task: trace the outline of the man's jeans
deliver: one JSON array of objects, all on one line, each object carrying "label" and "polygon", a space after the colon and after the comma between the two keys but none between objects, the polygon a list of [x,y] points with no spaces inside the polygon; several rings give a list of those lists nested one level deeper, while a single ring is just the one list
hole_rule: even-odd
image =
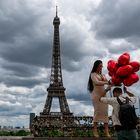
[{"label": "man's jeans", "polygon": [[117,140],[138,140],[138,136],[137,131],[136,129],[131,129],[133,130],[121,130],[116,132]]}]

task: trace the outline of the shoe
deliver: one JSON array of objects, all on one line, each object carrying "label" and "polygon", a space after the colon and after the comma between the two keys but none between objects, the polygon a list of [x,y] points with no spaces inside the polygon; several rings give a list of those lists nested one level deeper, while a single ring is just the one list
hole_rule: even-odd
[{"label": "shoe", "polygon": [[109,134],[107,134],[106,137],[111,138],[111,135]]},{"label": "shoe", "polygon": [[99,136],[98,132],[95,131],[94,133],[94,137],[99,138]]},{"label": "shoe", "polygon": [[97,130],[95,130],[94,129],[93,134],[95,138],[99,138],[99,135]]},{"label": "shoe", "polygon": [[97,134],[95,135],[94,133],[94,136],[95,138],[99,138],[99,135]]}]

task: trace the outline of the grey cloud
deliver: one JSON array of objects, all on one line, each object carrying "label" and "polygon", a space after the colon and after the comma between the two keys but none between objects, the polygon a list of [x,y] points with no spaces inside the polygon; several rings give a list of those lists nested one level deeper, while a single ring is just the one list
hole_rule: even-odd
[{"label": "grey cloud", "polygon": [[65,70],[72,72],[78,71],[82,69],[82,64],[81,66],[80,61],[69,60],[69,58],[65,57],[67,58],[63,57],[61,58],[63,58],[62,61],[62,68],[65,68]]},{"label": "grey cloud", "polygon": [[[73,30],[74,23],[71,22],[69,26],[68,26],[64,24],[61,25],[64,26],[60,28],[62,28],[62,32],[60,29],[61,38],[63,38],[59,41],[61,41],[60,45],[61,43],[61,53],[63,65],[63,69],[67,70],[68,71],[77,71],[81,69],[80,62],[84,57],[85,56],[87,55],[87,52],[84,52],[82,49],[84,42],[87,37],[84,33],[84,30],[83,32],[78,28],[80,27],[77,27]],[[78,26],[77,24],[76,26]]]},{"label": "grey cloud", "polygon": [[135,44],[135,47],[134,45],[135,49],[139,49],[140,47],[140,43],[139,36],[133,36],[135,37],[128,38],[127,41],[133,44]]},{"label": "grey cloud", "polygon": [[0,116],[17,116],[23,114],[21,115],[25,115],[30,114],[28,113],[32,111],[32,107],[28,105],[24,105],[24,107],[21,103],[15,102],[17,103],[3,102],[5,103],[0,102],[1,107],[0,112]]},{"label": "grey cloud", "polygon": [[[0,115],[3,116],[16,116],[18,117],[20,115],[27,115],[35,109],[37,105],[40,106],[40,100],[44,102],[42,103],[45,104],[44,97],[46,93],[42,90],[41,85],[40,87],[36,87],[29,90],[29,89],[24,91],[24,93],[20,93],[20,91],[15,89],[15,91],[13,91],[9,88],[2,93],[0,93],[0,107],[1,105],[0,111]],[[42,107],[41,109],[43,109]]]},{"label": "grey cloud", "polygon": [[46,72],[46,76],[41,77],[42,72],[41,68],[36,66],[23,64],[21,63],[10,63],[6,61],[3,61],[6,63],[3,63],[0,70],[1,70],[0,82],[8,86],[9,87],[14,86],[29,87],[27,88],[31,87],[30,88],[40,84],[49,82],[49,75],[48,77]]},{"label": "grey cloud", "polygon": [[29,77],[37,76],[40,71],[40,69],[39,68],[32,65],[27,65],[20,63],[8,63],[8,62],[2,65],[3,70],[4,69],[8,69],[6,70],[11,71],[12,75],[10,76],[14,75],[12,76],[26,77],[31,78]]},{"label": "grey cloud", "polygon": [[48,92],[41,89],[36,89],[34,92],[34,93],[28,95],[28,97],[33,99],[36,100],[38,100],[35,98],[45,97],[46,96],[47,98],[46,93]]},{"label": "grey cloud", "polygon": [[[38,11],[38,13],[32,8],[27,4],[32,4],[27,2],[26,0],[22,1],[19,1],[15,0],[14,3],[8,0],[5,1],[0,2],[1,6],[0,23],[0,31],[1,29],[0,38],[0,47],[1,45],[0,52],[0,56],[9,61],[13,62],[17,62],[24,63],[32,65],[46,66],[48,67],[50,66],[51,46],[52,46],[50,42],[51,38],[50,33],[50,27],[47,27],[51,24],[48,22],[46,22],[50,17],[46,15],[46,19],[44,23],[44,24],[40,21],[44,20],[43,14],[42,17]],[[47,28],[46,29],[45,33],[44,30],[45,28]],[[10,10],[8,6],[12,7],[10,8]],[[45,23],[46,23],[46,27],[45,27]]]},{"label": "grey cloud", "polygon": [[[65,42],[62,42],[62,48],[61,46],[62,50],[62,56],[66,57],[71,60],[76,61],[80,60],[80,59],[83,55],[81,54],[83,54],[81,50],[79,50],[79,46],[81,46],[82,45],[80,41],[76,40],[70,40],[72,39],[68,40],[65,40],[65,38],[62,40]],[[70,33],[69,36],[71,36]]]},{"label": "grey cloud", "polygon": [[8,94],[8,90],[6,93],[1,93],[0,96],[1,101],[6,102],[12,103],[12,104],[16,103],[16,96],[9,93]]},{"label": "grey cloud", "polygon": [[[1,0],[0,3],[0,31],[1,29],[0,36],[0,48],[1,68],[1,72],[5,74],[0,76],[0,81],[8,86],[23,86],[32,87],[43,82],[44,82],[45,79],[34,79],[33,76],[38,76],[40,72],[40,68],[47,68],[51,66],[51,61],[52,39],[50,23],[52,24],[50,20],[50,14],[48,14],[49,16],[45,16],[46,13],[42,14],[40,9],[34,9],[33,3],[27,3],[30,1],[24,0],[22,1],[14,0],[14,2],[9,0]],[[46,3],[48,4],[42,8],[46,8],[46,12],[51,12],[50,9],[51,8],[47,9],[47,6],[49,7],[48,3]],[[52,26],[53,29],[53,24]],[[47,78],[46,81],[47,83]]]},{"label": "grey cloud", "polygon": [[18,45],[16,43],[15,46],[11,46],[8,48],[3,50],[3,52],[1,54],[2,57],[7,60],[13,62],[23,63],[31,65],[46,66],[46,67],[50,66],[50,62],[51,60],[50,56],[51,56],[50,48],[51,48],[50,44],[48,44],[44,41],[43,40],[41,41],[28,42],[28,45],[27,43],[20,46],[16,46]]},{"label": "grey cloud", "polygon": [[73,100],[81,102],[85,105],[92,105],[91,99],[90,98],[90,93],[84,94],[86,93],[78,93],[80,94],[76,93],[72,94],[74,93],[70,94],[67,96],[67,99],[73,99]]},{"label": "grey cloud", "polygon": [[[1,26],[0,27],[1,32],[0,35],[0,40],[6,42],[8,42],[15,41],[15,40],[17,36],[27,35],[32,32],[29,31],[33,30],[34,24],[35,23],[36,23],[37,16],[33,14],[33,12],[28,6],[25,0],[23,1],[18,1],[14,0],[14,4],[11,0],[11,3],[9,0],[3,1],[5,0],[1,0],[0,3],[1,7],[0,14],[1,12],[0,17],[1,17],[0,22]],[[10,9],[9,7],[10,5]]]},{"label": "grey cloud", "polygon": [[30,112],[32,112],[32,108],[28,107],[26,109],[25,105],[24,107],[20,106],[22,107],[15,107],[17,108],[9,107],[4,107],[3,109],[3,106],[1,110],[0,111],[0,116],[14,116],[25,115],[29,115]]},{"label": "grey cloud", "polygon": [[127,52],[131,50],[132,51],[136,49],[138,47],[133,44],[133,43],[126,40],[124,40],[126,41],[118,44],[108,44],[108,49],[109,47],[108,52],[109,50],[110,54],[121,54],[125,52]]},{"label": "grey cloud", "polygon": [[120,1],[112,0],[108,0],[106,1],[102,1],[96,10],[95,15],[96,16],[94,20],[93,21],[93,27],[96,31],[96,33],[97,37],[102,38],[119,38],[123,37],[125,38],[134,36],[138,36],[140,35],[140,31],[138,30],[140,27],[140,20],[139,16],[140,10],[140,1],[138,0],[133,1],[133,2],[130,0],[123,0],[125,1],[118,0]]},{"label": "grey cloud", "polygon": [[24,79],[16,77],[12,76],[13,77],[7,76],[4,77],[6,78],[2,80],[2,84],[3,83],[9,87],[14,86],[29,87],[31,88],[35,86],[36,85],[40,85],[42,83],[46,83],[46,79],[42,79],[30,78],[22,78]]}]

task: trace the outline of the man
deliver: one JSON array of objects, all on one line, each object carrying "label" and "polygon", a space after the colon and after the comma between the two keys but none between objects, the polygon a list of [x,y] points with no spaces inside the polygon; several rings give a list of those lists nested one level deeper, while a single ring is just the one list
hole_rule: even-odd
[{"label": "man", "polygon": [[[113,107],[112,117],[113,125],[115,128],[117,136],[117,140],[137,140],[137,132],[136,127],[134,127],[130,129],[126,129],[122,128],[121,124],[119,120],[119,115],[118,115],[120,104],[118,102],[117,97],[122,101],[120,102],[125,102],[126,98],[125,100],[123,93],[122,95],[122,89],[119,87],[115,87],[113,90],[113,96],[115,97],[102,97],[101,96],[100,101],[104,103],[109,104]],[[124,87],[124,91],[126,94],[125,98],[126,96],[132,101],[128,102],[132,105],[134,105],[136,102],[136,96],[128,91],[127,91],[126,87]]]}]

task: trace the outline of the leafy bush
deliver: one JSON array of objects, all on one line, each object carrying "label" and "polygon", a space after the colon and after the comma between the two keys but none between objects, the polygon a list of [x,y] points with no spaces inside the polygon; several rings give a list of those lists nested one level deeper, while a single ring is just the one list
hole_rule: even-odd
[{"label": "leafy bush", "polygon": [[26,136],[31,135],[30,132],[28,132],[24,130],[13,131],[11,130],[1,130],[0,132],[0,136]]}]

